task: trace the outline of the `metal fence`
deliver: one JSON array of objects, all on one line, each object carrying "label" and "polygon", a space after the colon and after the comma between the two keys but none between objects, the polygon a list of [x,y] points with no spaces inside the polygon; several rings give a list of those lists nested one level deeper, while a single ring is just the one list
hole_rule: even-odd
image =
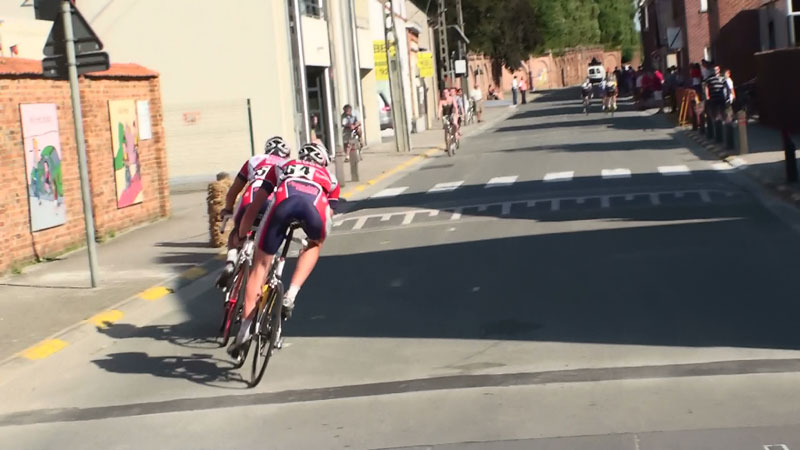
[{"label": "metal fence", "polygon": [[251,155],[250,126],[246,98],[227,101],[176,104],[165,104],[164,109],[164,124],[167,141],[167,150],[170,181],[174,184],[180,184],[184,182],[200,181],[211,178],[218,172],[238,170],[240,164]]}]

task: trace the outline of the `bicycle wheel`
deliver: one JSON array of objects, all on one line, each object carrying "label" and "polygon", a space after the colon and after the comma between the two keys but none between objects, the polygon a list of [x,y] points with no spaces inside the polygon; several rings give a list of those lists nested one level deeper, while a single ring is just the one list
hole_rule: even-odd
[{"label": "bicycle wheel", "polygon": [[[228,335],[238,333],[238,326],[234,329],[235,324],[241,326],[242,316],[242,309],[244,306],[244,301],[247,283],[249,278],[250,266],[249,262],[245,262],[242,266],[241,275],[241,281],[238,290],[236,302],[231,312],[231,328]],[[246,359],[249,347],[249,343],[241,349],[240,357],[235,362],[234,367],[238,368],[242,367]]]},{"label": "bicycle wheel", "polygon": [[257,318],[253,323],[253,356],[250,387],[255,387],[262,379],[280,333],[281,323],[281,315],[283,292],[282,284],[278,282],[275,287],[269,289],[263,308],[259,308]]},{"label": "bicycle wheel", "polygon": [[221,325],[221,347],[225,347],[228,343],[231,335],[235,332],[234,330],[241,321],[241,309],[243,305],[243,298],[244,286],[246,286],[247,278],[249,271],[249,263],[246,261],[238,267],[233,279],[231,286],[226,295],[226,301],[224,305],[224,310],[223,321]]},{"label": "bicycle wheel", "polygon": [[453,156],[452,152],[451,143],[451,134],[449,129],[445,129],[445,149],[448,155],[449,156]]}]

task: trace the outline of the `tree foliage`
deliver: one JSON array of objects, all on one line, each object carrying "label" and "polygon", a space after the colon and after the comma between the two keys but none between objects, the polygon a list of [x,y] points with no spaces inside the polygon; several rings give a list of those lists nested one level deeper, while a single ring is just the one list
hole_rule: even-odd
[{"label": "tree foliage", "polygon": [[[601,45],[610,48],[631,48],[637,44],[638,37],[634,28],[635,5],[633,0],[462,0],[462,4],[466,34],[470,40],[470,50],[484,53],[511,69],[519,68],[520,62],[533,54],[539,54],[549,51],[559,52],[565,49],[578,46]],[[448,0],[448,23],[456,23],[454,0]],[[422,10],[429,4],[429,0],[413,0]],[[431,0],[428,12],[435,15],[437,0]]]}]

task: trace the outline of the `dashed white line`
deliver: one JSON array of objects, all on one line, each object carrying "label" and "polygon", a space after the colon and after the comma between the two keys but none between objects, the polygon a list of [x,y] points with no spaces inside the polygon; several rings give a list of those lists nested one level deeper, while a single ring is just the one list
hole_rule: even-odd
[{"label": "dashed white line", "polygon": [[631,170],[624,168],[617,168],[615,169],[603,169],[601,172],[602,178],[606,179],[615,178],[631,178]]},{"label": "dashed white line", "polygon": [[357,230],[361,229],[365,225],[367,220],[370,217],[366,216],[362,216],[364,217],[359,217],[356,221],[355,226],[354,224],[353,230]]},{"label": "dashed white line", "polygon": [[733,167],[729,164],[725,162],[716,162],[711,165],[711,166],[713,170],[718,171],[729,171],[733,169]]},{"label": "dashed white line", "polygon": [[453,191],[460,187],[464,183],[463,179],[462,181],[446,182],[437,184],[426,193],[448,192]]},{"label": "dashed white line", "polygon": [[513,184],[517,180],[518,176],[507,176],[503,177],[496,177],[489,180],[485,186],[487,188],[496,187],[509,186]]},{"label": "dashed white line", "polygon": [[381,191],[373,195],[372,198],[380,198],[393,197],[398,195],[402,193],[408,189],[407,185],[406,187],[402,187],[388,188]]},{"label": "dashed white line", "polygon": [[685,165],[676,165],[672,166],[662,166],[658,167],[658,171],[663,175],[667,176],[682,175],[689,175],[691,170]]},{"label": "dashed white line", "polygon": [[574,171],[567,171],[563,172],[556,172],[548,173],[544,176],[543,181],[546,182],[556,182],[571,181],[574,176]]},{"label": "dashed white line", "polygon": [[412,223],[415,215],[415,212],[412,211],[405,214],[402,223],[402,225],[408,225]]},{"label": "dashed white line", "polygon": [[458,208],[453,211],[453,214],[450,219],[451,220],[453,221],[460,220],[462,216],[462,211],[464,211],[460,208]]},{"label": "dashed white line", "polygon": [[739,168],[747,165],[747,162],[743,159],[739,157],[732,157],[727,160],[730,165],[734,168]]}]

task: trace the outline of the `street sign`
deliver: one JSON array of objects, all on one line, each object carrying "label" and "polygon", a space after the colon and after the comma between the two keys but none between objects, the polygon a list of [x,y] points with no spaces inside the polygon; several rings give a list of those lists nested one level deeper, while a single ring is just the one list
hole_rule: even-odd
[{"label": "street sign", "polygon": [[433,56],[432,52],[418,52],[417,57],[417,63],[419,70],[419,77],[426,78],[434,76]]},{"label": "street sign", "polygon": [[[75,42],[76,54],[95,52],[99,51],[103,49],[103,45],[86,20],[75,7],[71,4],[71,13]],[[53,26],[43,49],[44,55],[49,57],[64,54],[64,27],[63,22],[59,16],[54,22]]]},{"label": "street sign", "polygon": [[461,59],[459,60],[454,61],[454,66],[455,74],[458,75],[465,75],[467,72],[467,64],[466,60]]},{"label": "street sign", "polygon": [[667,27],[667,40],[669,48],[673,50],[679,50],[683,48],[682,29],[679,27]]},{"label": "street sign", "polygon": [[[76,54],[76,63],[78,75],[93,72],[107,70],[110,66],[109,55],[105,52],[99,52],[95,53]],[[66,79],[68,75],[68,69],[65,55],[57,55],[59,56],[47,57],[42,60],[43,75],[48,78],[61,79]]]},{"label": "street sign", "polygon": [[35,19],[46,21],[54,21],[59,18],[61,5],[61,0],[34,0]]}]

